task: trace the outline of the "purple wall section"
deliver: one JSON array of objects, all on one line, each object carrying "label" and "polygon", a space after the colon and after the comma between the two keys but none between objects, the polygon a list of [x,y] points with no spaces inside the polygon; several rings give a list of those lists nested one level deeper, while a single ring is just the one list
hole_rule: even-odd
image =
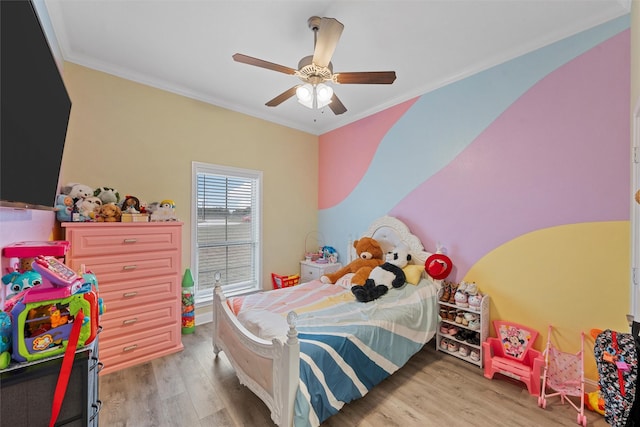
[{"label": "purple wall section", "polygon": [[[630,40],[628,30],[611,38],[549,74],[515,102],[458,156],[445,167],[417,188],[391,210],[390,214],[407,219],[414,232],[424,238],[425,247],[435,247],[435,241],[441,241],[455,257],[458,279],[486,253],[517,236],[542,228],[583,222],[629,220],[629,143],[619,143],[629,140],[629,101]],[[424,209],[436,203],[438,208]]]}]

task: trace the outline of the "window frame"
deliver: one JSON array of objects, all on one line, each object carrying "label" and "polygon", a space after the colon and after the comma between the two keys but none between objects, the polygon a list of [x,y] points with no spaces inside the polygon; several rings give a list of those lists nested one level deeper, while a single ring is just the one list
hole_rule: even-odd
[{"label": "window frame", "polygon": [[195,284],[195,298],[196,304],[211,303],[213,299],[213,290],[206,290],[202,291],[198,289],[199,258],[198,235],[198,174],[222,175],[231,178],[244,178],[253,180],[255,184],[255,204],[251,210],[251,221],[256,228],[255,235],[257,239],[254,270],[255,277],[253,283],[228,285],[222,284],[225,294],[229,296],[259,291],[262,274],[262,197],[263,171],[192,161],[192,195],[191,218],[191,270],[194,274]]}]

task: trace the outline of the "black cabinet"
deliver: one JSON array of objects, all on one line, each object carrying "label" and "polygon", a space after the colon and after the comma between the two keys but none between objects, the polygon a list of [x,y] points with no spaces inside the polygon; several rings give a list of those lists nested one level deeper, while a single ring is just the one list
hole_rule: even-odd
[{"label": "black cabinet", "polygon": [[[50,419],[54,394],[63,359],[62,355],[58,357],[37,362],[12,365],[7,369],[0,371],[0,424],[15,427],[32,427],[47,426]],[[65,395],[56,426],[73,427],[97,427],[101,402],[98,398],[98,373],[101,367],[98,357],[98,344],[96,339],[91,345],[77,351]]]}]

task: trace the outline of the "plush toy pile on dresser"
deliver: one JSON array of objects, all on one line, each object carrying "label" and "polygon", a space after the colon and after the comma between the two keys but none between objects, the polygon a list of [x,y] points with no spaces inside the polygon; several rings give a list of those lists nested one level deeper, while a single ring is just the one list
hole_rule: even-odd
[{"label": "plush toy pile on dresser", "polygon": [[56,218],[61,222],[121,222],[158,221],[177,221],[174,201],[169,199],[148,204],[137,197],[130,195],[121,196],[117,189],[109,187],[103,187],[93,188],[87,185],[78,183],[71,183],[62,187],[55,203]]}]

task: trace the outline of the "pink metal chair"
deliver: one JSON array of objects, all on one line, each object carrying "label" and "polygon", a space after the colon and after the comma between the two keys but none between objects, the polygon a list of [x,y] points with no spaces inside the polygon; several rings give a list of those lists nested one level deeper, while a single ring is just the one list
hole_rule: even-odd
[{"label": "pink metal chair", "polygon": [[534,396],[540,396],[540,384],[541,372],[544,365],[544,360],[542,353],[532,348],[539,333],[529,327],[510,322],[497,320],[493,322],[497,338],[489,337],[483,344],[483,354],[484,376],[489,379],[493,378],[496,372],[520,381],[526,384],[529,393]]}]

